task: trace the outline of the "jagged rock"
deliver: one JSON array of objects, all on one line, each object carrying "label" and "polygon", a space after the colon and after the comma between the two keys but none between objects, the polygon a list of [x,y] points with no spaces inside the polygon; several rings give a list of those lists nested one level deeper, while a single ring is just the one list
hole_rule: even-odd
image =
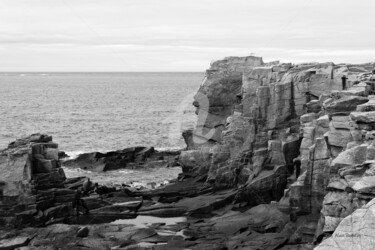
[{"label": "jagged rock", "polygon": [[242,247],[242,249],[276,249],[287,241],[289,235],[285,233],[276,233],[260,234],[252,231],[248,231],[236,236],[232,237],[226,242],[226,246],[230,249],[234,249],[238,246]]},{"label": "jagged rock", "polygon": [[[194,104],[197,108],[198,120],[196,129],[183,133],[189,148],[178,157],[184,172],[175,183],[151,190],[126,189],[122,192],[83,198],[93,214],[105,217],[109,214],[122,215],[126,218],[132,218],[138,215],[175,216],[220,216],[215,218],[187,222],[183,225],[163,226],[185,236],[188,229],[188,241],[182,242],[182,236],[158,236],[159,225],[144,229],[137,229],[130,225],[122,226],[113,224],[86,226],[90,232],[76,238],[78,226],[70,225],[38,229],[38,237],[31,245],[38,247],[54,245],[58,247],[106,249],[113,247],[129,249],[142,248],[142,243],[166,243],[164,250],[177,245],[191,249],[251,248],[268,249],[297,247],[299,243],[312,238],[318,226],[318,232],[331,233],[342,218],[361,206],[363,202],[374,196],[373,181],[375,167],[363,161],[374,158],[371,146],[353,133],[353,128],[371,131],[375,126],[370,115],[347,115],[354,110],[371,110],[372,104],[363,102],[373,99],[352,95],[367,95],[368,89],[364,66],[352,66],[312,63],[294,66],[275,62],[264,64],[261,58],[246,57],[242,58],[229,58],[213,63],[195,98]],[[29,194],[35,192],[34,198],[22,198],[27,204],[15,205],[18,200],[11,201],[20,219],[24,212],[26,220],[38,222],[64,220],[71,215],[71,203],[75,193],[74,189],[83,185],[86,179],[78,178],[67,180],[59,164],[57,145],[40,136],[33,143],[31,158],[24,158],[19,161],[5,159],[15,165],[18,174],[28,160],[36,171],[22,176],[28,180],[33,179],[35,183],[24,181],[13,185]],[[67,165],[101,171],[130,167],[164,165],[172,155],[163,155],[151,148],[139,147],[101,154],[95,153],[84,155],[73,161],[66,161]],[[278,210],[276,205],[261,205],[244,212],[246,205],[252,206],[279,200],[291,183],[290,187],[280,203],[290,215],[292,222],[287,224],[287,216]],[[27,156],[25,144],[32,141],[28,139],[14,144],[24,146],[12,148],[12,156]],[[348,78],[348,90],[341,92],[341,77],[344,73]],[[295,179],[291,170],[299,168],[297,162],[301,162],[302,175],[292,184]],[[366,139],[374,139],[373,133],[364,131]],[[82,216],[78,223],[93,219],[89,216]],[[240,188],[218,191],[218,187],[239,187]],[[126,196],[142,196],[141,200]],[[0,208],[0,214],[10,214]],[[323,214],[317,226],[319,213]],[[325,110],[329,114],[321,117]],[[1,156],[9,155],[4,153],[0,151]],[[164,245],[154,246],[163,249]],[[0,158],[0,164],[6,161]]]},{"label": "jagged rock", "polygon": [[200,137],[199,135],[195,135],[194,130],[192,129],[187,130],[183,131],[182,135],[187,146],[187,148],[185,149],[190,150],[199,149],[203,147],[211,148],[212,147],[216,144],[214,141],[205,139]]},{"label": "jagged rock", "polygon": [[191,215],[200,216],[198,215],[205,216],[210,215],[212,211],[224,207],[229,204],[233,201],[237,192],[230,190],[226,190],[218,193],[202,195],[196,197],[190,198],[184,198],[173,204],[167,205],[162,205],[158,204],[153,206],[142,208],[138,211],[138,214],[147,215],[154,215],[164,217],[171,216],[172,214],[175,216],[179,216],[183,215],[187,213]]},{"label": "jagged rock", "polygon": [[[48,212],[58,202],[65,201],[57,198],[55,194],[56,188],[64,188],[65,174],[58,159],[58,145],[52,142],[52,137],[45,135],[36,134],[16,141],[10,144],[7,149],[0,151],[0,170],[3,170],[0,180],[4,187],[1,187],[1,195],[5,195],[8,199],[1,199],[2,206],[8,211],[6,215],[15,217],[14,224],[18,226],[24,226],[28,225],[33,226],[43,225],[46,219],[51,219],[43,213],[43,209]],[[69,216],[69,211],[65,209],[66,213],[61,213],[62,217]],[[14,206],[13,201],[17,201],[18,205]],[[49,189],[50,191],[42,192]]]},{"label": "jagged rock", "polygon": [[325,188],[327,185],[329,176],[330,166],[330,159],[326,159],[324,160],[315,160],[312,165],[310,169],[308,169],[307,174],[307,178],[312,181],[311,182],[311,188],[310,186],[311,194],[311,198],[310,196],[311,202],[311,213],[316,214],[321,210],[321,201],[322,201],[325,194]]},{"label": "jagged rock", "polygon": [[244,228],[249,227],[250,229],[260,233],[264,233],[268,231],[279,232],[282,230],[289,219],[287,215],[283,213],[278,209],[276,205],[270,204],[261,204],[250,209],[243,213],[233,213],[233,215],[226,215],[209,220],[214,223],[213,227],[218,231],[226,234],[227,235],[231,235],[239,231]]},{"label": "jagged rock", "polygon": [[368,102],[357,106],[356,111],[359,112],[366,112],[375,111],[375,98],[374,98],[375,96],[368,96],[369,100]]},{"label": "jagged rock", "polygon": [[61,218],[68,217],[70,214],[69,207],[66,205],[58,205],[60,206],[51,207],[44,211],[44,214],[48,221],[50,219]]},{"label": "jagged rock", "polygon": [[329,192],[324,198],[323,203],[323,207],[321,212],[325,217],[325,222],[323,232],[333,232],[342,219],[349,215],[353,212],[352,198],[345,192]]},{"label": "jagged rock", "polygon": [[210,165],[211,165],[211,153],[207,151],[193,150],[189,150],[187,151],[182,151],[178,159],[179,163],[182,167],[183,172],[189,173],[190,172],[194,172],[197,174],[204,174],[208,173]]},{"label": "jagged rock", "polygon": [[317,118],[317,114],[315,113],[309,113],[302,115],[300,118],[301,123],[306,123],[311,122]]},{"label": "jagged rock", "polygon": [[55,160],[39,159],[35,159],[35,167],[34,169],[36,173],[49,173],[51,172],[57,168]]},{"label": "jagged rock", "polygon": [[340,94],[342,96],[365,96],[365,98],[368,94],[368,89],[365,87],[361,86],[357,87],[358,86],[352,86],[352,87],[346,90],[341,91]]},{"label": "jagged rock", "polygon": [[82,238],[87,237],[89,233],[89,228],[87,227],[82,227],[77,231],[77,235],[75,236]]},{"label": "jagged rock", "polygon": [[306,104],[307,112],[310,113],[319,113],[321,111],[322,105],[321,107],[321,102],[318,100],[313,100],[311,101]]},{"label": "jagged rock", "polygon": [[350,114],[350,118],[355,121],[359,123],[375,123],[375,111],[372,111],[368,112],[351,112]]},{"label": "jagged rock", "polygon": [[273,140],[269,140],[268,143],[269,158],[271,159],[269,163],[270,164],[274,166],[286,165],[285,158],[282,148],[282,142],[280,141]]},{"label": "jagged rock", "polygon": [[328,115],[326,115],[319,118],[315,121],[316,123],[314,137],[315,135],[315,139],[316,138],[324,137],[325,133],[327,133],[329,130],[329,125],[330,123]]},{"label": "jagged rock", "polygon": [[139,153],[147,148],[143,147],[132,147],[134,148],[129,148],[122,150],[111,152],[103,153],[105,154],[99,152],[89,153],[80,154],[77,158],[73,160],[69,160],[63,163],[65,166],[74,167],[78,167],[82,169],[85,169],[93,171],[105,171],[126,168],[127,164],[135,161],[137,153]]},{"label": "jagged rock", "polygon": [[318,246],[315,249],[319,250],[332,249],[344,250],[349,249],[373,249],[375,233],[375,205],[375,198],[364,207],[359,209],[358,209],[352,214],[343,219],[336,229],[332,236],[330,238],[326,239]]},{"label": "jagged rock", "polygon": [[352,127],[351,122],[349,118],[349,116],[336,115],[332,115],[331,118],[332,119],[331,124],[335,129],[343,129],[350,130]]},{"label": "jagged rock", "polygon": [[224,127],[227,118],[235,105],[239,104],[239,99],[238,95],[241,91],[242,81],[242,73],[249,70],[255,66],[259,66],[263,64],[262,58],[249,56],[250,57],[230,57],[212,63],[210,69],[206,71],[206,76],[197,93],[194,98],[194,104],[197,108],[198,119],[197,126],[193,133],[197,137],[202,137],[202,144],[203,144],[210,140],[216,141],[220,141],[220,135]]},{"label": "jagged rock", "polygon": [[26,149],[24,152],[15,154],[0,154],[0,170],[1,174],[0,177],[0,181],[4,183],[2,188],[3,192],[3,195],[8,196],[15,196],[23,194],[22,185],[23,183],[31,180],[32,176],[32,165],[30,157]]},{"label": "jagged rock", "polygon": [[58,154],[58,158],[61,159],[67,158],[70,157],[67,153],[66,155],[66,152],[62,151],[59,151]]},{"label": "jagged rock", "polygon": [[[279,141],[285,145],[289,136],[298,134],[299,121],[294,119],[302,115],[300,121],[306,129],[301,145],[301,169],[305,170],[309,152],[309,147],[313,145],[315,137],[322,137],[327,132],[329,120],[328,116],[320,120],[317,126],[316,122],[323,98],[317,99],[324,95],[326,100],[331,92],[342,89],[341,78],[343,72],[347,70],[346,66],[336,66],[332,63],[299,65],[291,68],[287,72],[278,70],[273,72],[274,65],[260,65],[249,67],[243,72],[242,90],[233,95],[237,98],[229,98],[235,110],[231,113],[224,109],[220,110],[210,103],[209,107],[198,117],[198,121],[207,120],[206,128],[213,127],[213,121],[217,121],[225,127],[220,128],[222,132],[220,140],[215,137],[216,145],[211,144],[213,160],[209,168],[207,181],[214,183],[219,186],[232,186],[257,176],[263,170],[271,169],[278,165],[287,164],[289,168],[294,168],[291,159],[286,159],[286,155],[291,155],[288,151],[272,150],[265,152],[269,140]],[[225,80],[227,75],[215,71],[208,77],[213,77],[214,81],[206,80],[197,95],[202,103],[205,97],[199,94],[206,93],[211,96],[221,84],[213,82],[221,78]],[[347,106],[361,104],[369,100],[363,97],[342,97],[341,99],[325,102],[325,106],[330,105],[338,110]],[[328,148],[334,157],[346,144],[345,138],[337,141],[333,131],[331,137],[332,145]],[[206,119],[207,113],[227,117],[225,124],[218,117],[214,117]],[[307,109],[313,109],[313,113],[304,115]],[[219,97],[211,102],[218,103]],[[217,156],[225,150],[224,156]],[[204,127],[202,123],[196,128]],[[227,65],[228,61],[225,61],[223,65]],[[236,75],[239,71],[233,70]],[[200,111],[204,111],[201,105]],[[233,87],[238,85],[232,83]],[[226,102],[221,101],[226,106]],[[216,108],[210,110],[212,106]]]},{"label": "jagged rock", "polygon": [[375,195],[375,176],[364,176],[357,180],[354,185],[351,186],[351,188],[357,192],[362,193],[371,194]]},{"label": "jagged rock", "polygon": [[17,249],[24,246],[28,245],[31,239],[28,237],[24,237],[20,236],[13,238],[0,240],[0,249],[3,250],[10,250]]},{"label": "jagged rock", "polygon": [[349,142],[353,139],[352,138],[350,131],[346,129],[337,129],[333,127],[331,127],[328,134],[328,140],[329,144],[334,146],[339,147],[345,148],[348,142]]},{"label": "jagged rock", "polygon": [[36,133],[38,134],[33,134],[27,137],[22,138],[10,143],[9,142],[8,148],[15,148],[31,144],[32,143],[47,143],[52,141],[52,136],[49,136],[45,134]]},{"label": "jagged rock", "polygon": [[105,206],[102,206],[96,209],[90,210],[91,215],[92,214],[99,214],[108,215],[112,214],[115,215],[117,214],[122,215],[131,214],[142,206],[143,200],[141,199],[133,199],[135,198],[129,199],[128,197],[128,201],[124,201],[124,199],[120,204],[119,199],[113,199],[117,201],[117,203]]},{"label": "jagged rock", "polygon": [[99,172],[103,171],[107,171],[125,168],[157,167],[159,166],[163,167],[169,165],[163,160],[174,159],[181,151],[157,151],[152,147],[132,147],[130,148],[126,148],[122,150],[114,151],[103,153],[97,152],[80,154],[76,159],[64,161],[63,165],[67,167],[84,169]]},{"label": "jagged rock", "polygon": [[343,167],[348,166],[357,165],[361,164],[366,161],[367,145],[361,145],[352,148],[341,153],[334,159],[333,160],[331,164],[332,168],[331,171],[333,172],[337,172],[337,170]]},{"label": "jagged rock", "polygon": [[331,156],[330,155],[327,144],[324,138],[318,138],[315,140],[314,155],[314,160],[318,160],[327,159]]},{"label": "jagged rock", "polygon": [[327,187],[327,189],[331,189],[345,191],[348,186],[349,186],[345,179],[337,178],[331,178]]},{"label": "jagged rock", "polygon": [[358,105],[366,103],[369,99],[365,97],[353,96],[346,96],[332,102],[325,106],[326,111],[329,113],[346,112],[355,111],[357,106]]},{"label": "jagged rock", "polygon": [[326,115],[319,117],[316,121],[316,125],[324,128],[329,128],[329,116],[327,115]]},{"label": "jagged rock", "polygon": [[37,213],[38,211],[35,209],[31,209],[33,210],[27,210],[20,213],[15,214],[16,216],[16,220],[18,225],[33,225],[35,221],[34,217]]},{"label": "jagged rock", "polygon": [[288,171],[286,166],[277,166],[274,170],[270,171],[264,171],[260,172],[258,176],[252,179],[249,179],[243,188],[239,193],[238,197],[239,201],[247,201],[249,204],[254,205],[268,203],[274,200],[279,200],[283,195],[283,191],[286,187]]},{"label": "jagged rock", "polygon": [[300,153],[300,149],[302,140],[301,139],[297,137],[298,138],[291,138],[283,144],[283,152],[286,164],[287,164],[288,168],[293,168],[293,160],[298,157]]}]

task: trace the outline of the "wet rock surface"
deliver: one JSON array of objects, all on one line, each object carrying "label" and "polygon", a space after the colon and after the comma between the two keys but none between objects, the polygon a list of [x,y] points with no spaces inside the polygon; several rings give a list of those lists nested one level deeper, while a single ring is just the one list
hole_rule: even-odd
[{"label": "wet rock surface", "polygon": [[166,167],[178,166],[175,158],[181,153],[177,150],[173,151],[157,151],[152,147],[133,147],[121,150],[103,153],[99,152],[96,152],[80,154],[76,159],[69,159],[64,161],[64,166],[72,168],[80,168],[86,170],[98,172],[102,172],[120,169],[136,169],[143,168]]}]

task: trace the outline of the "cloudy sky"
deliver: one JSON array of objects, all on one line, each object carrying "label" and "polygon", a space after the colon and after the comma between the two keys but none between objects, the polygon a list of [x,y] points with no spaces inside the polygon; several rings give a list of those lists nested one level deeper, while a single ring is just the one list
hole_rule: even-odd
[{"label": "cloudy sky", "polygon": [[285,62],[327,61],[361,63],[375,60],[375,1],[371,0],[229,0],[66,0],[0,0],[0,71],[202,71],[209,66],[210,61],[227,56],[243,56],[252,54],[263,57],[265,61],[278,60]]}]

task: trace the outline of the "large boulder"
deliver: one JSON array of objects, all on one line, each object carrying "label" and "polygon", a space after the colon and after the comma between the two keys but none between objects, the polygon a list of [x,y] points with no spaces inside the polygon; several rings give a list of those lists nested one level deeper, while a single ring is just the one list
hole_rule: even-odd
[{"label": "large boulder", "polygon": [[44,134],[33,134],[33,135],[11,142],[7,148],[0,151],[0,182],[2,186],[1,189],[4,196],[19,196],[31,191],[30,182],[34,174],[41,173],[41,172],[48,173],[52,172],[60,167],[58,160],[56,158],[57,148],[57,144],[52,143],[52,137]]},{"label": "large boulder", "polygon": [[372,111],[368,112],[352,112],[350,115],[351,119],[356,122],[359,123],[375,123],[375,111]]},{"label": "large boulder", "polygon": [[331,172],[335,173],[341,168],[347,166],[359,165],[366,161],[367,147],[366,143],[349,149],[341,153],[334,159],[333,160],[331,164]]},{"label": "large boulder", "polygon": [[325,108],[328,113],[346,112],[355,111],[357,107],[357,106],[365,103],[369,101],[369,99],[365,97],[355,96],[345,96],[326,105]]},{"label": "large boulder", "polygon": [[352,214],[343,219],[340,223],[331,237],[323,241],[319,246],[315,248],[316,250],[335,249],[339,250],[354,249],[360,249],[369,250],[374,248],[375,240],[375,199],[372,199],[367,205],[362,208],[358,209]]}]

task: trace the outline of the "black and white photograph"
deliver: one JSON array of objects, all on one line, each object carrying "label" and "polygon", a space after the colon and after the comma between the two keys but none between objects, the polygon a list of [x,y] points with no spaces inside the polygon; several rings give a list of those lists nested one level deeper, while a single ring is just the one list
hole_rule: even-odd
[{"label": "black and white photograph", "polygon": [[375,1],[365,0],[231,0],[0,0],[0,250],[274,250],[375,250]]}]

